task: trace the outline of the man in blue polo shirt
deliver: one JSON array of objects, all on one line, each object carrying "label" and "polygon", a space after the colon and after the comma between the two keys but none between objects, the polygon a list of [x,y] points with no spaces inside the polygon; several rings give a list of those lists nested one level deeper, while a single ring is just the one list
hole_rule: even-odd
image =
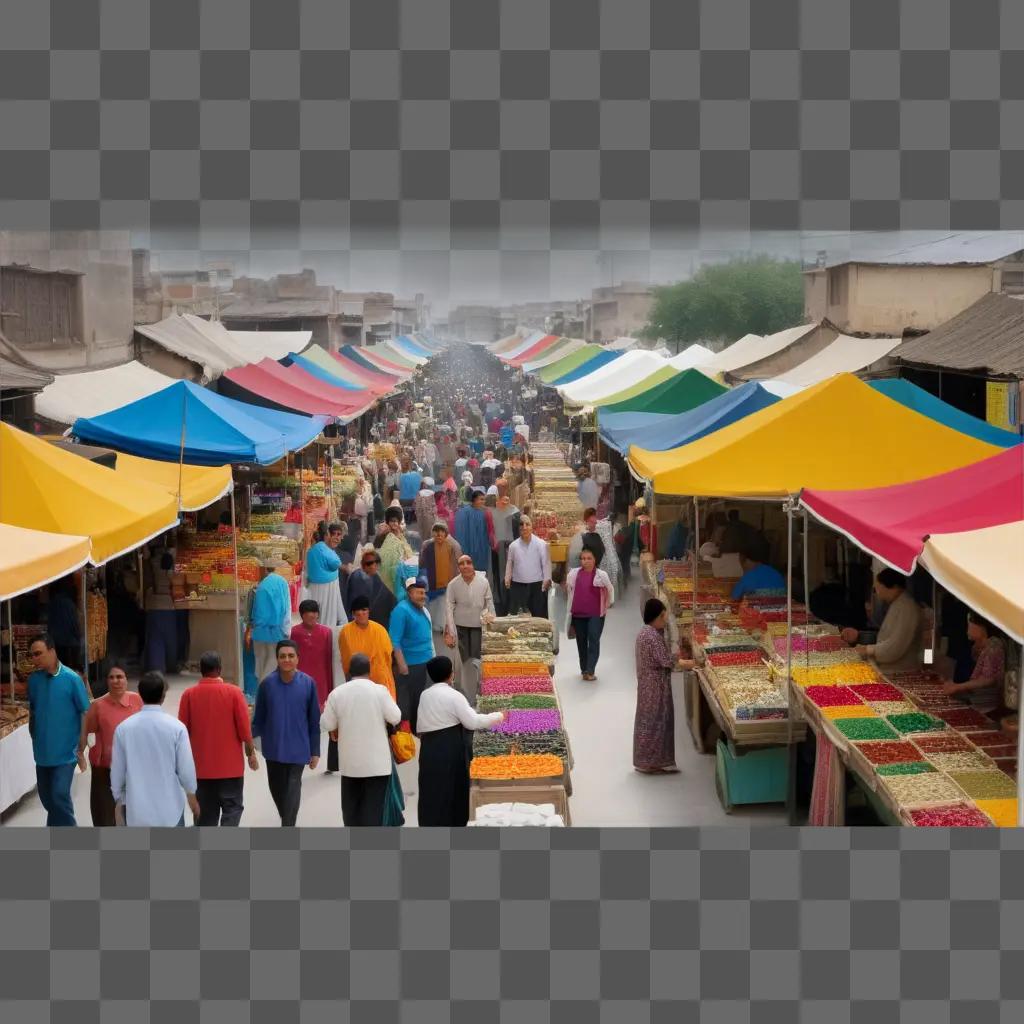
[{"label": "man in blue polo shirt", "polygon": [[30,731],[33,743],[39,798],[47,812],[47,826],[77,826],[71,794],[71,786],[76,762],[84,772],[85,757],[77,752],[83,715],[89,707],[90,699],[82,679],[76,672],[60,663],[51,635],[44,634],[32,639],[29,654],[35,667],[28,680],[28,692],[30,711]]},{"label": "man in blue polo shirt", "polygon": [[738,600],[748,593],[771,591],[786,591],[786,582],[783,576],[771,566],[764,563],[762,551],[746,550],[740,554],[740,563],[744,573],[734,586],[731,596],[733,600]]},{"label": "man in blue polo shirt", "polygon": [[411,729],[415,734],[419,700],[426,683],[426,665],[434,656],[432,621],[426,606],[427,580],[422,576],[405,580],[408,600],[398,604],[391,614],[389,632],[397,667],[396,684],[398,703],[402,711],[404,721],[408,721]]}]

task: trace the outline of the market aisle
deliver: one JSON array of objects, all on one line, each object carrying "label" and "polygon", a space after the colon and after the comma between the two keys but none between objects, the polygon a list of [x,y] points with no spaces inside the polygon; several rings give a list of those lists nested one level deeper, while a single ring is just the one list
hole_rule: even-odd
[{"label": "market aisle", "polygon": [[673,674],[673,689],[676,706],[676,762],[682,771],[676,775],[650,776],[637,773],[632,766],[632,735],[635,707],[634,641],[642,623],[639,580],[635,569],[631,585],[625,596],[610,609],[604,630],[596,682],[581,681],[575,643],[562,633],[555,678],[575,763],[570,809],[574,826],[636,826],[643,827],[729,825],[785,825],[785,810],[779,805],[739,808],[726,816],[715,793],[714,757],[697,754],[684,721],[682,675]]}]

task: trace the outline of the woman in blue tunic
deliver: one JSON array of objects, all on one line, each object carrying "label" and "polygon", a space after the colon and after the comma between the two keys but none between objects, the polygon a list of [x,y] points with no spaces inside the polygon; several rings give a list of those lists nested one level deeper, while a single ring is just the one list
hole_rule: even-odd
[{"label": "woman in blue tunic", "polygon": [[455,525],[455,537],[463,552],[472,558],[474,567],[479,572],[487,574],[491,568],[491,552],[497,550],[493,520],[489,510],[484,507],[485,494],[481,489],[473,492],[470,504],[461,506],[456,514]]}]

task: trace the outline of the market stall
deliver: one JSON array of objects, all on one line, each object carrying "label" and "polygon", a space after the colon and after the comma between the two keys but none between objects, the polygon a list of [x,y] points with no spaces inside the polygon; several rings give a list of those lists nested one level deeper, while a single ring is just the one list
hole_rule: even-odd
[{"label": "market stall", "polygon": [[476,709],[481,712],[508,711],[506,720],[490,730],[474,733],[469,816],[474,819],[483,805],[504,803],[553,805],[565,825],[571,824],[567,802],[572,790],[571,779],[572,757],[560,703],[553,682],[553,625],[549,620],[522,616],[497,618],[485,625],[482,640],[482,675]]}]

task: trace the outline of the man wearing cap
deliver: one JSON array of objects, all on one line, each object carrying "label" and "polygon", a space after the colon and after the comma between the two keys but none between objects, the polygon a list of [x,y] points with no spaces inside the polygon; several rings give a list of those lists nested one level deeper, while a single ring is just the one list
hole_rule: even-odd
[{"label": "man wearing cap", "polygon": [[426,664],[434,655],[431,618],[426,606],[427,580],[423,577],[406,580],[408,600],[397,604],[391,615],[389,632],[398,671],[396,680],[398,701],[403,713],[403,720],[408,722],[415,734],[419,699],[426,681]]},{"label": "man wearing cap", "polygon": [[289,637],[291,622],[291,598],[288,584],[276,570],[283,565],[280,561],[269,559],[261,562],[261,578],[252,595],[252,600],[245,637],[246,646],[254,649],[257,676],[260,682],[277,669],[277,643]]}]

